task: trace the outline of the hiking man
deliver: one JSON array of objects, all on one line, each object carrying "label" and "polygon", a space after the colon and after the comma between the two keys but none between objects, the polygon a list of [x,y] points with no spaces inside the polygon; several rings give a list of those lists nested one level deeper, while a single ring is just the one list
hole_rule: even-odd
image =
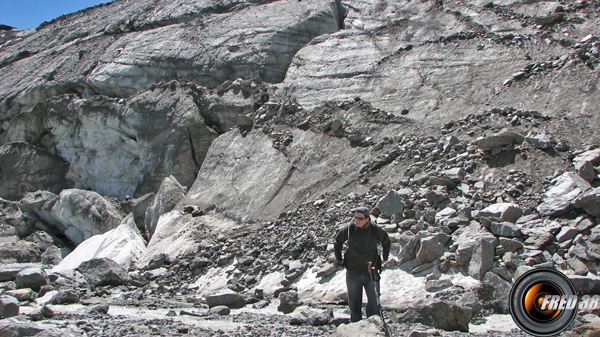
[{"label": "hiking man", "polygon": [[[380,271],[382,264],[388,260],[391,242],[387,233],[371,221],[369,209],[365,207],[360,207],[354,210],[354,220],[344,227],[336,234],[334,246],[336,261],[346,268],[346,281],[348,296],[348,302],[351,313],[351,322],[356,322],[362,319],[362,301],[363,287],[367,295],[368,301],[366,311],[367,317],[379,314],[377,298],[380,289],[375,290],[369,271],[369,262]],[[381,243],[383,250],[383,260],[379,257],[377,243]],[[342,258],[342,248],[345,241],[348,241],[348,248]]]}]

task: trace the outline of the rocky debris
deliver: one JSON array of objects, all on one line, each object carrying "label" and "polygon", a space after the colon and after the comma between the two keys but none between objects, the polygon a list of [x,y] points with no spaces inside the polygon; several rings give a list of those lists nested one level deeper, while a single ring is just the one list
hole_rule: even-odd
[{"label": "rocky debris", "polygon": [[180,200],[184,198],[187,190],[182,186],[179,183],[172,175],[164,179],[157,193],[152,202],[147,209],[145,217],[145,232],[149,238],[153,235],[160,216],[172,210]]},{"label": "rocky debris", "polygon": [[93,287],[98,287],[108,285],[118,286],[127,283],[129,279],[127,272],[124,268],[112,260],[107,258],[96,258],[82,262],[77,268],[77,269],[85,278],[88,284]]}]

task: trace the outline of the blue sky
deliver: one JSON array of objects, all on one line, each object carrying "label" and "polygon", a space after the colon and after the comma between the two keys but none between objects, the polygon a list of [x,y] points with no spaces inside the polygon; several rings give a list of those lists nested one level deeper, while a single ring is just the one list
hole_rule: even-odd
[{"label": "blue sky", "polygon": [[73,13],[83,9],[97,5],[102,3],[111,2],[111,0],[0,0],[0,24],[8,25],[22,30],[31,28],[35,28],[45,21],[49,21],[64,14]]}]

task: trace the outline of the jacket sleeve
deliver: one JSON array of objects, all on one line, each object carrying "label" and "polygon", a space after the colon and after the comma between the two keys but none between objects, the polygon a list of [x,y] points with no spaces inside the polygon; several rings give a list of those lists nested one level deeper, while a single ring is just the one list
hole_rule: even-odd
[{"label": "jacket sleeve", "polygon": [[391,241],[387,232],[383,229],[379,228],[380,241],[382,245],[383,251],[382,250],[383,260],[388,262],[391,245]]},{"label": "jacket sleeve", "polygon": [[348,226],[344,226],[343,228],[338,231],[335,237],[334,247],[335,257],[337,261],[341,263],[342,261],[342,252],[343,244],[347,239]]}]

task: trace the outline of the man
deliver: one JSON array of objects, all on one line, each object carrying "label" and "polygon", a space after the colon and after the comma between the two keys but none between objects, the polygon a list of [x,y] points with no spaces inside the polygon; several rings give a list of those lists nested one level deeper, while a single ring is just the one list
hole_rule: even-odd
[{"label": "man", "polygon": [[[362,296],[364,288],[368,298],[368,302],[366,310],[367,316],[379,314],[378,310],[377,299],[379,289],[375,289],[369,273],[369,263],[379,268],[388,259],[390,250],[391,242],[387,233],[370,220],[370,213],[368,208],[364,207],[360,207],[353,211],[355,215],[354,220],[344,227],[336,234],[334,246],[336,260],[346,268],[346,280],[348,295],[348,301],[351,314],[351,322],[356,322],[362,319]],[[381,243],[383,250],[383,261],[379,256],[377,248],[378,243]],[[348,241],[348,247],[342,259],[342,248],[345,241]]]}]

